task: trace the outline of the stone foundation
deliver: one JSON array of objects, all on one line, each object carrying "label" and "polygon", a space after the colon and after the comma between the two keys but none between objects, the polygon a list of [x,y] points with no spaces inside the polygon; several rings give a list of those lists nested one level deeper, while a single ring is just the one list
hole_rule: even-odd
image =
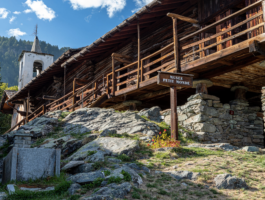
[{"label": "stone foundation", "polygon": [[[264,141],[263,119],[256,114],[260,111],[260,107],[249,107],[248,102],[243,102],[231,101],[230,104],[222,104],[218,97],[206,94],[197,94],[188,98],[188,102],[184,105],[178,107],[179,124],[192,132],[191,136],[196,137],[203,143],[229,143],[236,146],[248,146],[253,145],[263,147]],[[170,124],[170,110],[169,110],[160,113],[165,116],[165,122]]]}]

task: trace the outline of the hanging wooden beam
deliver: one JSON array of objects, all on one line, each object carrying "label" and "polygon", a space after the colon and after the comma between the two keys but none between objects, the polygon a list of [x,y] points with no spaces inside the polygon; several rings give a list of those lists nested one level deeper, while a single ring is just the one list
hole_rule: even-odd
[{"label": "hanging wooden beam", "polygon": [[[263,19],[264,23],[265,21],[265,1],[263,0],[262,3]],[[264,25],[264,32],[265,30],[265,23]]]},{"label": "hanging wooden beam", "polygon": [[187,17],[177,14],[172,13],[168,13],[167,16],[170,17],[181,20],[187,22],[194,24],[198,24],[200,22],[198,20],[191,18]]},{"label": "hanging wooden beam", "polygon": [[141,56],[140,41],[140,26],[138,21],[137,26],[138,40],[138,63],[137,78],[137,88],[139,88],[139,82],[140,82],[139,80],[140,76],[139,78],[140,72],[141,59],[140,54]]},{"label": "hanging wooden beam", "polygon": [[[94,91],[97,91],[98,87],[98,85],[97,80],[94,84]],[[94,97],[96,100],[97,96],[97,92],[95,92]]]}]

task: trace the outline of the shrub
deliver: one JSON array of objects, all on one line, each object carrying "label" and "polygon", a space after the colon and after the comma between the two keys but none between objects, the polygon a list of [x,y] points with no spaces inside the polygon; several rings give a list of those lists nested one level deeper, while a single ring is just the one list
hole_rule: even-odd
[{"label": "shrub", "polygon": [[108,180],[108,184],[113,183],[118,183],[118,184],[122,182],[122,179],[119,177],[110,177]]},{"label": "shrub", "polygon": [[88,150],[87,155],[90,156],[94,154],[98,152],[96,151],[89,151]]},{"label": "shrub", "polygon": [[[164,133],[160,132],[158,136],[153,138],[152,140],[153,144],[151,146],[153,149],[165,147],[180,147],[180,141],[176,141],[172,138],[171,137],[171,136],[167,134],[167,130],[165,128],[163,132]],[[149,146],[150,146],[150,144],[146,145]]]},{"label": "shrub", "polygon": [[92,189],[96,187],[100,187],[102,182],[105,180],[102,178],[97,178],[96,180],[91,183],[84,185],[83,187],[88,189]]},{"label": "shrub", "polygon": [[109,170],[105,170],[104,173],[105,176],[109,176],[111,174]]}]

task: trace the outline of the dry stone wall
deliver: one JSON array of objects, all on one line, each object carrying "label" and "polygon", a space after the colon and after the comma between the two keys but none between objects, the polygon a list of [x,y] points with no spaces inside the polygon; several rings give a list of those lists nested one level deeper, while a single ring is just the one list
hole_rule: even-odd
[{"label": "dry stone wall", "polygon": [[[223,104],[220,102],[220,98],[212,95],[202,94],[197,94],[188,98],[188,102],[184,105],[178,107],[179,124],[181,125],[193,133],[191,137],[196,137],[203,143],[229,143],[238,146],[247,146],[254,145],[263,147],[264,141],[263,119],[257,116],[257,112],[260,112],[260,107],[249,107],[248,103],[244,102],[231,101],[230,104]],[[170,124],[170,110],[160,112],[165,118],[166,123]]]}]

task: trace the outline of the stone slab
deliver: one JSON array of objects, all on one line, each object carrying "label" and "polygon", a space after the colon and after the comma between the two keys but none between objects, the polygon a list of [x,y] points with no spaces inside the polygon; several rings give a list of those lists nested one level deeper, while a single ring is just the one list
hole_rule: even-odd
[{"label": "stone slab", "polygon": [[35,180],[35,179],[44,178],[50,176],[60,175],[60,154],[61,150],[47,149],[18,148],[14,147],[8,155],[4,160],[3,183],[6,183],[12,180],[22,181],[26,181],[30,179]]}]

